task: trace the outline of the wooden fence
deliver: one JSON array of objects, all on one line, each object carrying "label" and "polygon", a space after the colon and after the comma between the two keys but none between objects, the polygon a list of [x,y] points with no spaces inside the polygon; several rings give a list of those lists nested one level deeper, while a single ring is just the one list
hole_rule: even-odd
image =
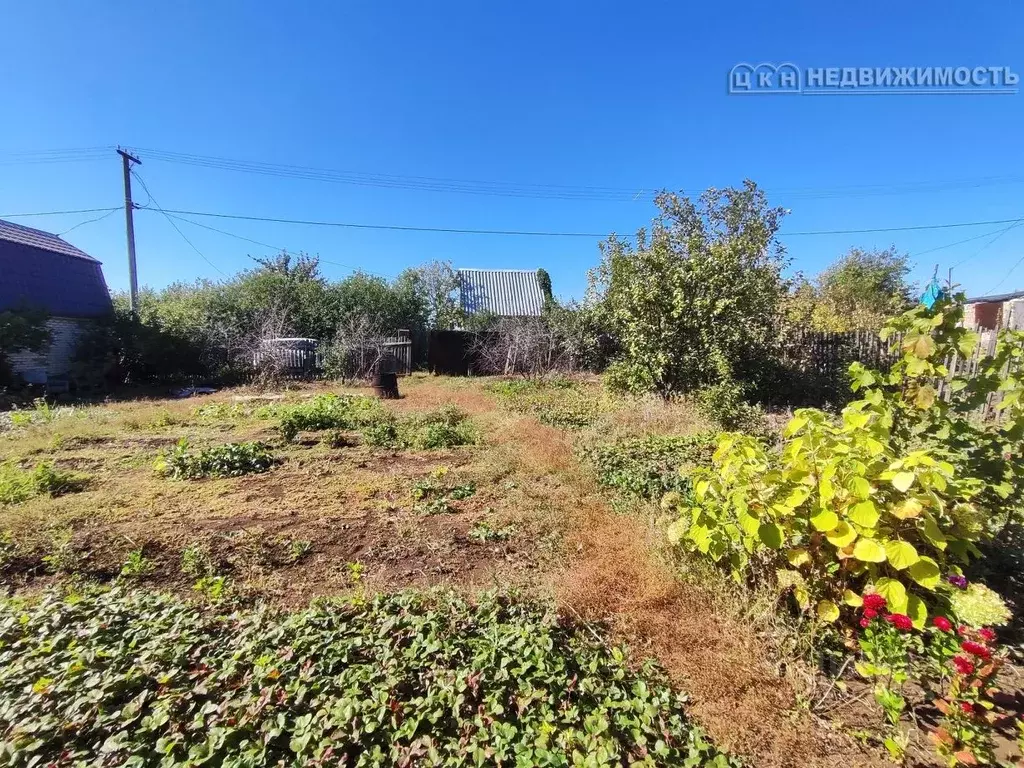
[{"label": "wooden fence", "polygon": [[[787,335],[781,346],[782,380],[775,395],[775,401],[787,405],[831,403],[840,404],[851,398],[847,371],[851,363],[859,362],[872,369],[886,371],[901,355],[901,336],[894,336],[884,341],[873,331],[830,332],[798,331]],[[947,399],[950,395],[949,381],[954,378],[972,378],[977,376],[982,361],[996,352],[997,336],[996,331],[983,331],[972,353],[966,356],[955,353],[946,363],[950,376],[938,384],[939,396]],[[997,414],[994,408],[1001,396],[995,392],[979,412],[985,418],[994,418]]]},{"label": "wooden fence", "polygon": [[[326,345],[315,339],[297,338],[268,340],[254,356],[253,363],[257,368],[271,357],[282,377],[294,379],[310,379],[321,378],[324,374]],[[380,355],[378,366],[381,371],[408,375],[412,372],[413,360],[413,344],[409,331],[403,329],[384,340],[380,347],[374,346],[365,350],[371,361]]]}]

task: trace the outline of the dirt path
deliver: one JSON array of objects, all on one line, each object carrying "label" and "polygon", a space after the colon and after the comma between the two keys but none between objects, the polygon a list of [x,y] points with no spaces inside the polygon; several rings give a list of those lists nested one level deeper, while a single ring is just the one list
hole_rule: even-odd
[{"label": "dirt path", "polygon": [[616,514],[575,460],[569,436],[527,417],[509,422],[497,438],[516,450],[524,471],[549,478],[551,499],[572,522],[567,548],[573,553],[567,569],[556,578],[555,591],[560,605],[586,618],[609,620],[632,645],[657,657],[672,677],[692,698],[691,713],[720,745],[742,756],[753,766],[783,767],[883,765],[883,760],[799,709],[795,692],[769,661],[763,645],[749,627],[715,611],[710,595],[682,582],[657,561],[647,527],[638,519]]}]

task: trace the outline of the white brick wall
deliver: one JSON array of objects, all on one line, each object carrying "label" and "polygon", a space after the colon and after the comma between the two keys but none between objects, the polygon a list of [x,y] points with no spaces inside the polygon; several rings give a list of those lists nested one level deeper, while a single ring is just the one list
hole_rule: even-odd
[{"label": "white brick wall", "polygon": [[32,383],[44,384],[48,376],[63,376],[70,372],[78,340],[91,321],[62,317],[49,318],[47,325],[52,335],[52,342],[48,348],[38,353],[23,351],[11,354],[9,358],[13,371]]}]

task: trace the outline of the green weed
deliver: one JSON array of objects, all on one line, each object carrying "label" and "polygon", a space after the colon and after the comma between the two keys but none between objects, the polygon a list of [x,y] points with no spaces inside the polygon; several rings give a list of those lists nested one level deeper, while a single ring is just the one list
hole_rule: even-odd
[{"label": "green weed", "polygon": [[156,470],[175,479],[197,479],[213,477],[235,477],[243,475],[268,471],[276,462],[267,445],[261,442],[234,443],[206,448],[196,451],[190,451],[187,439],[182,438],[170,452],[156,462]]}]

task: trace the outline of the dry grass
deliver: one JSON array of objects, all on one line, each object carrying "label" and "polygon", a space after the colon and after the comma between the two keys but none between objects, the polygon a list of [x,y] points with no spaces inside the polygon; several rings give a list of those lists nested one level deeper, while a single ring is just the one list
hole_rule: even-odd
[{"label": "dry grass", "polygon": [[[144,582],[189,592],[192,578],[180,573],[181,552],[198,545],[245,589],[284,604],[300,604],[320,595],[343,593],[353,588],[350,562],[365,565],[365,588],[378,589],[443,583],[466,589],[515,585],[555,596],[566,613],[609,622],[623,638],[656,657],[693,698],[691,712],[720,744],[745,756],[753,766],[872,765],[877,759],[815,720],[798,703],[799,686],[780,673],[756,627],[715,590],[680,581],[677,570],[662,559],[659,534],[645,516],[617,516],[573,451],[575,441],[610,440],[649,434],[685,434],[708,428],[687,406],[654,400],[603,402],[594,423],[576,434],[540,424],[532,414],[503,409],[481,380],[416,376],[400,380],[403,399],[387,405],[398,412],[426,411],[452,402],[470,414],[484,436],[481,445],[435,452],[384,451],[358,446],[333,449],[306,433],[294,445],[279,442],[271,422],[245,417],[222,421],[197,418],[195,407],[251,394],[237,390],[198,400],[113,403],[0,437],[0,459],[53,460],[57,466],[89,473],[95,479],[86,492],[0,509],[0,532],[11,531],[25,561],[8,567],[8,581],[24,589],[45,581],[40,557],[62,545],[69,530],[81,571],[101,579],[115,575],[130,551],[141,548],[157,568]],[[219,480],[176,483],[153,474],[152,460],[182,435],[197,445],[254,439],[271,441],[284,463],[266,474]],[[419,514],[410,488],[439,467],[447,467],[446,483],[475,483],[478,492],[439,515]],[[508,542],[475,543],[466,536],[473,523],[516,526],[516,533]],[[280,558],[295,541],[310,543],[310,553],[294,564]],[[288,399],[308,397],[325,387],[302,386],[285,393]],[[584,397],[602,397],[593,382],[583,382]]]}]

